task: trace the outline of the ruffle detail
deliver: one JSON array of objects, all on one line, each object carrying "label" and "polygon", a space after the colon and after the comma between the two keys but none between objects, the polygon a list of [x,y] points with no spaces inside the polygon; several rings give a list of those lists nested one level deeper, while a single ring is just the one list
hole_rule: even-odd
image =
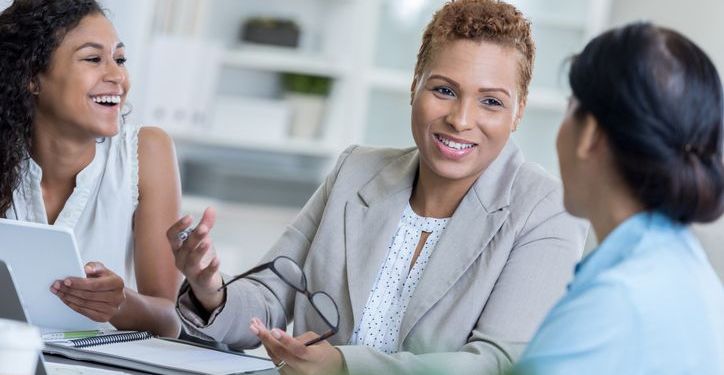
[{"label": "ruffle detail", "polygon": [[141,126],[124,124],[124,137],[128,151],[130,166],[130,174],[132,207],[135,210],[138,205],[139,199],[139,165],[138,142],[140,127]]}]

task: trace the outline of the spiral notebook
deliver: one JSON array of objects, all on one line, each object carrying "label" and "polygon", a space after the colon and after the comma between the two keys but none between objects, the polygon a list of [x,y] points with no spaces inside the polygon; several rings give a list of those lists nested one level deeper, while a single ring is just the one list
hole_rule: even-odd
[{"label": "spiral notebook", "polygon": [[270,369],[274,367],[270,360],[238,353],[224,351],[181,340],[155,337],[147,332],[124,332],[56,342],[46,342],[44,352],[48,354],[59,355],[76,360],[90,361],[163,375],[179,374],[216,375],[251,373]]}]

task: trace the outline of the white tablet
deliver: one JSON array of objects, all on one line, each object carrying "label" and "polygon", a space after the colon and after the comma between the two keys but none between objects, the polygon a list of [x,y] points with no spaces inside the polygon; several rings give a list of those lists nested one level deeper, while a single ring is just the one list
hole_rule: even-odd
[{"label": "white tablet", "polygon": [[102,325],[72,310],[50,291],[50,287],[54,281],[63,279],[68,276],[85,277],[82,264],[73,233],[70,229],[41,224],[4,219],[0,219],[0,259],[9,265],[13,272],[16,289],[22,300],[29,320],[34,325],[44,329],[61,330],[87,330],[98,329]]}]

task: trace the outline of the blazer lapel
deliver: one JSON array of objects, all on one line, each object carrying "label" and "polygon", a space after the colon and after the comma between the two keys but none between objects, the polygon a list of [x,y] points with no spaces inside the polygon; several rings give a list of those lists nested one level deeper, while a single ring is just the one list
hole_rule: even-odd
[{"label": "blazer lapel", "polygon": [[345,208],[345,242],[348,286],[353,314],[353,326],[361,319],[362,312],[382,263],[386,256],[392,239],[399,222],[403,209],[409,200],[417,169],[417,152],[412,150],[382,169],[377,175],[358,192],[361,202],[347,201]]},{"label": "blazer lapel", "polygon": [[[451,219],[439,240],[431,256],[406,310],[400,329],[399,343],[402,343],[417,322],[429,309],[433,307],[453,285],[467,270],[470,265],[477,259],[500,228],[508,216],[508,210],[501,210],[488,214],[480,208],[479,204],[472,195],[468,194],[463,200]],[[470,233],[473,227],[475,232]]]},{"label": "blazer lapel", "polygon": [[421,317],[436,304],[482,253],[507,219],[509,214],[510,192],[518,170],[523,160],[518,148],[511,141],[506,146],[471,188],[465,196],[451,218],[431,255],[427,265],[410,301],[401,324],[398,343],[402,344]]}]

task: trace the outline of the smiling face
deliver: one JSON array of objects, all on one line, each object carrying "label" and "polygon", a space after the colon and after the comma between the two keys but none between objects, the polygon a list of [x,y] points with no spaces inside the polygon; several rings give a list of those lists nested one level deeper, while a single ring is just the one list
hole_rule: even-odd
[{"label": "smiling face", "polygon": [[51,56],[49,68],[37,77],[38,87],[31,87],[31,91],[36,92],[36,122],[42,122],[58,128],[63,134],[96,137],[108,137],[118,133],[120,110],[125,101],[130,84],[127,75],[123,44],[119,42],[115,29],[108,19],[101,14],[92,14],[83,18],[77,26],[68,32]]},{"label": "smiling face", "polygon": [[412,129],[413,137],[420,151],[421,163],[421,175],[431,175],[447,180],[462,180],[473,183],[498,155],[507,142],[510,135],[523,112],[524,102],[520,100],[518,86],[520,53],[514,49],[483,41],[459,40],[447,43],[438,50],[416,83],[412,105]]}]

